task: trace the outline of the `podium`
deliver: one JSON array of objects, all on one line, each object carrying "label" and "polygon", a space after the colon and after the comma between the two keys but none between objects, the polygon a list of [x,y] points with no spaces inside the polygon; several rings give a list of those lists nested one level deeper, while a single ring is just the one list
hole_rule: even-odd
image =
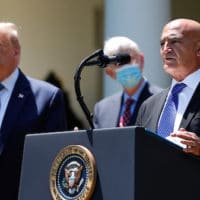
[{"label": "podium", "polygon": [[70,145],[81,145],[87,148],[93,155],[96,162],[97,176],[96,185],[91,200],[146,200],[151,199],[156,200],[199,199],[200,160],[196,157],[183,153],[181,148],[151,132],[141,127],[126,127],[124,128],[102,129],[74,131],[27,135],[25,141],[19,194],[19,200],[52,200],[50,189],[50,173],[53,161],[60,150]]}]

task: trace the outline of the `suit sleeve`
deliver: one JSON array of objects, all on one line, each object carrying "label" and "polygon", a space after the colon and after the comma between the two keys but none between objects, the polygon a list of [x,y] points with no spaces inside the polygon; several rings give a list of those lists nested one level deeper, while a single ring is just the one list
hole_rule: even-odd
[{"label": "suit sleeve", "polygon": [[94,112],[93,119],[94,128],[99,128],[98,115],[98,106],[99,108],[98,104],[99,103],[95,104],[94,108]]},{"label": "suit sleeve", "polygon": [[142,119],[144,118],[142,117],[144,110],[144,105],[143,103],[140,107],[136,120],[135,125],[138,126],[143,126]]},{"label": "suit sleeve", "polygon": [[63,95],[62,91],[58,89],[52,96],[49,104],[48,113],[46,117],[46,120],[45,129],[49,131],[47,132],[61,131],[65,131],[68,129],[67,124],[67,113],[64,111],[66,110],[65,107]]}]

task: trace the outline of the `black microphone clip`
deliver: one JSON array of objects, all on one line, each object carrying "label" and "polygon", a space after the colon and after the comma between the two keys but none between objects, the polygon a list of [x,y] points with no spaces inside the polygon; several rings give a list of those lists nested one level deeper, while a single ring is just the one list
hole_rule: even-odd
[{"label": "black microphone clip", "polygon": [[108,56],[103,53],[99,56],[100,65],[98,66],[103,67],[105,67],[110,64],[123,65],[129,63],[130,63],[131,59],[131,56],[128,54],[117,54],[112,56]]},{"label": "black microphone clip", "polygon": [[103,68],[108,67],[106,66],[110,64],[123,65],[129,63],[130,63],[131,59],[131,56],[128,54],[119,54],[111,56],[109,56],[105,55],[102,49],[101,49],[97,51],[96,51],[94,55],[97,56],[97,60],[90,61],[85,64],[88,66],[96,65]]}]

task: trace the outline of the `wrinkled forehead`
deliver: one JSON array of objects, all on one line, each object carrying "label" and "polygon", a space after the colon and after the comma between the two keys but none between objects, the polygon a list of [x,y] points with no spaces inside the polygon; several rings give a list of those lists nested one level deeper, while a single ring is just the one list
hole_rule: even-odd
[{"label": "wrinkled forehead", "polygon": [[200,40],[200,25],[199,23],[187,20],[175,20],[164,26],[161,36],[161,40],[167,37],[187,38],[194,41],[199,40]]},{"label": "wrinkled forehead", "polygon": [[169,39],[172,38],[170,39],[175,38],[180,38],[184,37],[183,31],[182,33],[179,29],[175,28],[166,28],[164,29],[163,30],[163,31],[161,35],[161,40],[163,40],[169,38]]},{"label": "wrinkled forehead", "polygon": [[180,22],[174,21],[172,22],[171,22],[164,26],[161,36],[161,39],[163,39],[167,37],[182,37],[183,35],[183,30],[181,26]]}]

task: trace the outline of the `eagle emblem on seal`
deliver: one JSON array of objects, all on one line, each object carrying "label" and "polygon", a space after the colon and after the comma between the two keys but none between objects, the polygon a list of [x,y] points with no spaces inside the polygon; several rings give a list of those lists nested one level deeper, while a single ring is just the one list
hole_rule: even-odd
[{"label": "eagle emblem on seal", "polygon": [[63,181],[63,185],[69,193],[70,194],[74,194],[75,192],[79,192],[79,189],[82,184],[84,180],[85,179],[81,178],[81,174],[82,172],[83,166],[76,161],[72,161],[64,168],[64,172],[65,176]]},{"label": "eagle emblem on seal", "polygon": [[76,199],[83,200],[89,200],[92,196],[95,188],[96,180],[96,166],[95,160],[93,155],[86,147],[79,145],[69,145],[60,150],[60,151],[55,158],[52,164],[50,175],[50,186],[51,194],[54,200],[78,200]]}]

